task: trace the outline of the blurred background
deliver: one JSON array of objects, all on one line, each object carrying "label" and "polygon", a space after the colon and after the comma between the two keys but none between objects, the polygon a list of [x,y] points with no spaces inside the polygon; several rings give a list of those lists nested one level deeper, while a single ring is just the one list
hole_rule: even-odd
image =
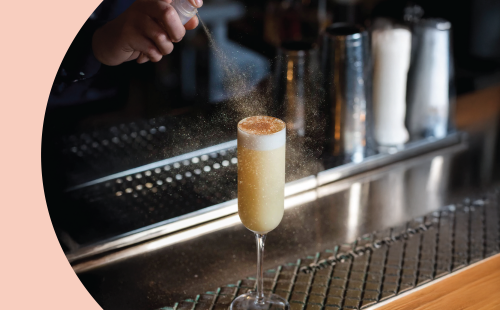
[{"label": "blurred background", "polygon": [[[490,87],[500,82],[500,1],[488,0],[465,1],[437,0],[404,1],[398,0],[256,0],[250,1],[206,0],[199,13],[228,62],[224,62],[211,46],[202,26],[188,32],[172,53],[157,63],[138,64],[131,62],[115,67],[102,66],[96,74],[86,80],[71,82],[56,77],[47,106],[42,143],[42,165],[45,193],[52,220],[63,249],[69,253],[82,247],[236,198],[236,154],[235,150],[236,122],[243,117],[262,112],[285,119],[297,126],[290,129],[289,136],[297,144],[290,144],[287,180],[292,181],[350,162],[359,162],[384,151],[379,140],[371,134],[376,123],[371,91],[373,67],[376,57],[372,52],[372,31],[377,28],[377,20],[383,20],[412,33],[412,43],[405,123],[410,135],[402,144],[433,136],[443,138],[454,131],[454,97]],[[419,55],[424,53],[425,41],[419,31],[429,20],[438,31],[446,31],[449,45],[445,52],[446,74],[442,82],[446,84],[446,124],[444,133],[415,133],[411,128],[411,91],[417,89]],[[326,37],[354,36],[359,33],[367,36],[360,54],[364,64],[359,76],[340,73],[340,80],[364,79],[361,97],[350,87],[328,91],[331,85],[338,86],[328,78],[343,70],[349,71],[348,60],[359,52],[345,48],[345,68],[336,63],[332,65],[334,74],[325,69],[336,54],[327,51]],[[363,121],[351,124],[353,131],[346,141],[360,141],[358,147],[334,140],[335,115],[330,114],[335,94],[344,93],[343,105],[353,93],[355,101],[362,97],[361,113],[355,104],[351,112]],[[235,92],[234,78],[241,75],[245,76]],[[118,10],[103,15],[110,19],[119,14]],[[390,145],[389,152],[399,151],[400,146]],[[341,26],[331,28],[333,22]],[[491,150],[491,157],[499,151]]]}]

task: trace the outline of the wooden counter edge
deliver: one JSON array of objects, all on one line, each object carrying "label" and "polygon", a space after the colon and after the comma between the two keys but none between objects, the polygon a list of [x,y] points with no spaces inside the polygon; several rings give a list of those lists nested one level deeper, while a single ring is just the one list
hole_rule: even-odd
[{"label": "wooden counter edge", "polygon": [[430,309],[500,309],[500,254],[495,255],[480,261],[457,271],[388,300],[367,308],[367,310],[377,309],[382,310]]}]

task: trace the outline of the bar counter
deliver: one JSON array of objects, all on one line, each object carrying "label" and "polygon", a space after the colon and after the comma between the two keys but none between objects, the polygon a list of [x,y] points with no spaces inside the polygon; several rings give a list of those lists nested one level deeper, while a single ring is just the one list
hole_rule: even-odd
[{"label": "bar counter", "polygon": [[[377,307],[384,309],[449,309],[447,300],[454,300],[457,308],[492,309],[500,305],[500,285],[498,281],[499,255],[499,225],[500,136],[500,85],[459,97],[456,106],[456,124],[458,129],[468,135],[467,142],[450,146],[322,185],[287,197],[285,215],[280,225],[268,235],[265,254],[266,287],[287,297],[293,310],[350,309]],[[254,235],[241,225],[237,214],[230,214],[220,218],[137,244],[72,262],[73,267],[83,284],[103,309],[178,309],[226,309],[233,297],[251,287],[256,267]],[[394,249],[401,247],[399,270],[391,274],[389,265],[384,265],[377,289],[369,290],[377,281],[369,282],[370,268],[375,260],[367,261],[357,273],[358,260],[367,258],[371,255],[362,255],[349,262],[316,270],[308,274],[300,270],[331,255],[337,255],[343,248],[360,246],[364,237],[372,238],[409,229],[411,225],[421,225],[428,220],[439,222],[432,229],[445,229],[447,221],[452,223],[448,231],[451,244],[459,244],[457,231],[460,227],[461,216],[468,216],[464,222],[468,231],[463,242],[469,247],[464,264],[459,265],[455,256],[458,246],[449,249],[449,272],[440,274],[438,269],[439,255],[433,265],[434,271],[429,279],[422,278],[423,263],[415,265],[412,285],[405,283],[407,260],[412,246],[424,250],[427,233],[422,233],[422,246],[414,242],[415,236],[405,241],[404,246],[390,246],[385,257],[389,257]],[[476,292],[481,285],[472,290],[471,278],[478,283],[484,280],[484,294],[489,296],[488,302],[469,294],[460,296],[460,292]],[[472,246],[479,235],[484,239],[483,246],[475,255]],[[390,292],[387,279],[395,276],[395,288]],[[341,268],[346,268],[344,284],[340,284]],[[496,225],[496,235],[487,235],[491,225]],[[484,233],[475,234],[475,227],[483,227]],[[418,255],[420,260],[425,251],[420,251]],[[464,296],[470,296],[465,306]],[[477,213],[482,215],[474,223]],[[361,279],[352,278],[359,273]],[[443,280],[434,280],[443,275]]]}]

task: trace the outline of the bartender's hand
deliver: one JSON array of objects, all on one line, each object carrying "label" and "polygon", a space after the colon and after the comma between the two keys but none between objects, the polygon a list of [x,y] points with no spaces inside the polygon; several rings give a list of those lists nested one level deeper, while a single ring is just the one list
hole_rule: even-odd
[{"label": "bartender's hand", "polygon": [[[160,61],[163,56],[171,53],[174,47],[173,43],[178,42],[184,37],[186,30],[190,30],[196,28],[199,22],[196,16],[195,16],[183,26],[176,11],[170,4],[173,0],[136,0],[127,10],[115,19],[109,22],[95,32],[93,39],[92,46],[95,57],[102,63],[111,66],[118,65],[126,61],[135,60],[139,63],[143,63],[149,60],[156,62]],[[202,6],[203,0],[189,0],[193,6],[198,8]]]}]

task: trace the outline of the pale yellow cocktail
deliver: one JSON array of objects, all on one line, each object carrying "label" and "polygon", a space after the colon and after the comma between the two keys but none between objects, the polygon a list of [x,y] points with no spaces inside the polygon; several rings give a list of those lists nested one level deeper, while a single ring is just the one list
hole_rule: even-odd
[{"label": "pale yellow cocktail", "polygon": [[263,265],[264,247],[267,233],[276,228],[282,220],[284,211],[285,157],[286,133],[286,126],[284,122],[276,118],[265,116],[253,116],[241,120],[238,124],[238,208],[239,216],[244,226],[255,233],[257,248],[257,265],[256,290],[239,296],[230,304],[230,310],[266,310],[271,309],[289,310],[289,305],[287,300],[276,294],[268,293],[264,295],[263,272]]},{"label": "pale yellow cocktail", "polygon": [[240,218],[245,227],[256,233],[265,234],[278,226],[282,219],[284,211],[285,158],[286,131],[284,122],[275,118],[264,116],[256,116],[244,119],[238,125],[238,210]]}]

